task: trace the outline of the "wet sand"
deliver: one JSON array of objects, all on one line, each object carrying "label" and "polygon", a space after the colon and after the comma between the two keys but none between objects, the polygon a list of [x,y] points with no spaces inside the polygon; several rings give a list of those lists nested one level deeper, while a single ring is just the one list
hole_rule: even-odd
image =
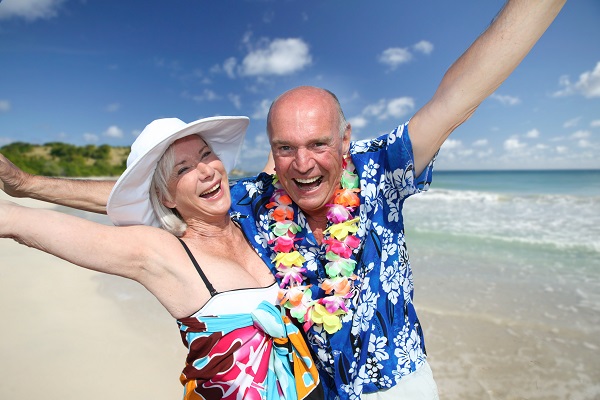
[{"label": "wet sand", "polygon": [[[135,282],[82,269],[56,258],[18,244],[11,240],[0,239],[0,309],[4,327],[0,343],[0,398],[25,400],[43,398],[49,400],[82,399],[181,399],[182,388],[178,380],[186,352],[181,342],[175,321],[143,287]],[[568,284],[542,276],[537,279],[523,279],[536,272],[521,268],[518,277],[500,266],[474,269],[462,260],[447,257],[441,260],[427,258],[425,249],[410,248],[415,273],[415,302],[424,328],[429,359],[442,399],[562,399],[600,399],[600,302],[598,298],[583,298]],[[19,203],[32,206],[54,207],[31,200],[18,199]],[[89,218],[108,224],[107,217],[78,213]],[[8,198],[0,191],[0,199]]]}]

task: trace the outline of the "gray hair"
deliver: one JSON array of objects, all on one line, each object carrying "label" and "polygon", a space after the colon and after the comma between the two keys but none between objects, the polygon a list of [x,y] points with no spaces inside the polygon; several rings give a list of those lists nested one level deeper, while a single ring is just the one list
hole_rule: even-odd
[{"label": "gray hair", "polygon": [[162,228],[178,237],[183,235],[187,228],[187,224],[183,220],[176,209],[167,208],[162,201],[174,201],[168,190],[168,181],[175,164],[175,156],[173,147],[169,146],[159,161],[155,170],[152,180],[149,193],[151,205],[156,216],[159,221]]},{"label": "gray hair", "polygon": [[338,115],[339,127],[338,126],[340,137],[341,138],[343,138],[347,127],[348,123],[343,112],[341,105],[338,98],[337,97],[334,93],[327,89],[322,89],[326,92],[331,95],[331,96],[334,100],[336,107]]}]

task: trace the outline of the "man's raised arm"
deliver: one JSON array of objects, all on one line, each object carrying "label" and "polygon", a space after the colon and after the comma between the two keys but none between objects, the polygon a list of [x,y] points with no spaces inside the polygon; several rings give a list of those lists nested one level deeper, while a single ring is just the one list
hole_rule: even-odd
[{"label": "man's raised arm", "polygon": [[106,214],[106,204],[110,193],[115,183],[115,180],[90,180],[46,177],[28,174],[17,167],[0,153],[0,188],[9,195],[15,197],[27,197],[92,212]]},{"label": "man's raised arm", "polygon": [[483,100],[493,93],[521,62],[558,14],[566,0],[509,0],[488,28],[447,71],[431,100],[418,111],[409,122],[409,132],[413,148],[416,172],[421,173],[451,132],[470,117]]}]

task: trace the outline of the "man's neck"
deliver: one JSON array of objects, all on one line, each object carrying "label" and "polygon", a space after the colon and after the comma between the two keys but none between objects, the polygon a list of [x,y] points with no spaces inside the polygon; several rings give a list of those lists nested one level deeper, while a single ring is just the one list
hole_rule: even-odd
[{"label": "man's neck", "polygon": [[328,222],[327,218],[325,214],[310,215],[305,213],[305,216],[309,226],[318,244],[321,245],[323,240],[324,235],[323,233],[327,226]]}]

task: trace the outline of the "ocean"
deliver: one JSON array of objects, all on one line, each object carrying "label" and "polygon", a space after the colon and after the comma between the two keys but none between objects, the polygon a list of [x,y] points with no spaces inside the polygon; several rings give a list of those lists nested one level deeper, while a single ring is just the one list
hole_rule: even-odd
[{"label": "ocean", "polygon": [[507,243],[529,244],[532,250],[537,249],[544,251],[554,249],[589,256],[591,262],[600,260],[600,170],[580,171],[488,171],[434,172],[433,182],[429,191],[412,197],[408,200],[404,210],[408,230],[423,234],[442,234],[461,238],[466,241],[489,240],[503,246]]},{"label": "ocean", "polygon": [[[483,398],[600,399],[600,239],[600,170],[562,171],[434,171],[431,189],[407,199],[403,211],[408,249],[415,281],[415,304],[424,327],[430,362],[444,398]],[[457,371],[466,374],[463,380]]]}]

